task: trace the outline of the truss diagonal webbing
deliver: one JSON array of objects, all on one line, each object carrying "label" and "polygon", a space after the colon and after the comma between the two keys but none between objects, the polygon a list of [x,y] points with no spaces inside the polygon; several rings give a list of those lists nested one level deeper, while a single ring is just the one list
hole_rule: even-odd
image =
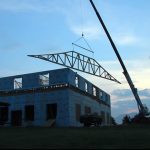
[{"label": "truss diagonal webbing", "polygon": [[93,75],[106,79],[119,83],[121,83],[117,80],[104,69],[95,59],[91,58],[81,54],[74,51],[69,51],[67,52],[51,54],[35,55],[29,55],[27,56],[37,58],[47,61],[67,67],[80,71]]}]

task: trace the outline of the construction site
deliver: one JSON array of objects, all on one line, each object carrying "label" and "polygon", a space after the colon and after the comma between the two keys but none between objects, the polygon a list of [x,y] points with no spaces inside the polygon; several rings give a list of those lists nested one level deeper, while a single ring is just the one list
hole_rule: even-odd
[{"label": "construction site", "polygon": [[[150,149],[150,144],[149,140],[150,134],[150,122],[149,101],[150,93],[148,77],[149,67],[145,61],[149,51],[149,40],[148,30],[150,23],[148,13],[150,14],[149,1],[118,1],[111,0],[107,1],[93,0],[66,0],[62,1],[58,0],[28,0],[16,0],[14,1],[6,0],[0,2],[0,14],[1,18],[0,39],[1,66],[0,83],[0,148],[7,149],[74,149]],[[115,113],[124,116],[121,124],[116,123]],[[88,13],[81,20],[83,6]],[[127,33],[132,30],[136,32],[135,37]],[[117,31],[121,36],[116,40]],[[127,114],[136,113],[132,118]],[[68,43],[71,43],[72,49],[67,47]],[[89,42],[94,43],[92,47]]]},{"label": "construction site", "polygon": [[[66,68],[63,69],[51,70],[41,72],[35,72],[27,74],[13,76],[0,78],[0,121],[1,125],[6,127],[11,126],[21,126],[25,127],[32,126],[45,126],[52,127],[50,126],[63,127],[71,127],[73,126],[78,127],[83,125],[80,121],[80,117],[84,115],[93,114],[100,116],[102,120],[101,125],[111,126],[111,96],[107,93],[71,69],[79,71],[102,78],[108,80],[115,82],[120,85],[120,82],[104,69],[95,59],[77,52],[75,51],[65,51],[67,52],[55,53],[51,54],[29,55],[27,56],[34,58],[39,59],[60,65]],[[95,5],[92,0],[89,1],[100,23],[103,28],[110,43],[116,55],[123,70],[123,73],[136,100],[139,112],[139,115],[137,115],[137,119],[142,118],[148,118],[149,112],[148,108],[142,102],[127,70],[115,44],[114,43],[111,36],[106,27]],[[86,48],[74,42],[72,45],[78,48],[85,50],[89,52],[94,53],[86,40],[82,32],[82,36],[79,40],[82,38],[89,48]]]}]

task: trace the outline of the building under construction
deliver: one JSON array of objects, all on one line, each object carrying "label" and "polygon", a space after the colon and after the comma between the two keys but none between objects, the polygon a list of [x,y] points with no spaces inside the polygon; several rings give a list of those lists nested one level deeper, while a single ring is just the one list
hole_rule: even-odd
[{"label": "building under construction", "polygon": [[77,126],[82,126],[79,120],[81,115],[89,113],[96,113],[102,116],[104,125],[109,125],[110,123],[111,110],[110,97],[107,93],[97,87],[70,69],[65,68],[63,69],[53,70],[41,72],[27,74],[8,77],[0,78],[0,119],[1,125],[6,126],[50,126],[54,125],[58,127]]}]

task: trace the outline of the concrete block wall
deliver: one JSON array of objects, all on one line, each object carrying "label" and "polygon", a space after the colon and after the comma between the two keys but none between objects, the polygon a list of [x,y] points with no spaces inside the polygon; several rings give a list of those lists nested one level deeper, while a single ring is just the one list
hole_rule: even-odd
[{"label": "concrete block wall", "polygon": [[20,75],[8,77],[0,78],[0,90],[14,90],[14,79],[18,78],[22,78],[22,89],[26,89],[31,88],[39,87],[41,86],[39,82],[39,75],[42,75],[50,73],[49,74],[49,82],[50,86],[52,84],[64,83],[68,83],[68,79],[69,73],[68,75],[69,70],[70,69],[67,68],[63,69],[53,70],[40,72],[27,74]]},{"label": "concrete block wall", "polygon": [[108,125],[107,123],[107,118],[106,114],[109,114],[111,117],[111,114],[110,107],[103,105],[89,97],[85,96],[82,95],[82,94],[75,92],[71,90],[69,92],[69,116],[70,120],[69,125],[72,126],[83,126],[83,124],[80,124],[80,122],[76,120],[76,111],[75,113],[76,109],[75,108],[76,104],[79,104],[81,107],[81,115],[84,115],[85,113],[85,106],[90,107],[91,109],[91,113],[98,113],[96,114],[101,115],[101,112],[104,111],[105,115],[105,119],[106,121],[102,123],[104,124],[102,125]]},{"label": "concrete block wall", "polygon": [[[60,69],[56,70],[46,71],[34,73],[27,74],[15,76],[8,77],[2,78],[0,78],[0,90],[14,90],[14,79],[17,78],[22,78],[22,89],[25,89],[39,87],[41,86],[39,82],[39,75],[49,74],[49,85],[51,85],[61,83],[68,83],[68,82],[74,86],[75,86],[75,80],[76,76],[78,77],[79,81],[79,89],[85,91],[85,83],[89,84],[88,85],[88,93],[93,94],[93,86],[95,86],[97,90],[97,94],[99,98],[100,99],[104,101],[109,104],[110,102],[110,96],[106,93],[94,85],[93,84],[82,77],[75,72],[70,69],[66,68],[64,69]],[[102,97],[98,94],[101,92],[103,92]]]},{"label": "concrete block wall", "polygon": [[[96,87],[97,91],[98,98],[102,100],[108,104],[110,104],[110,98],[109,94],[108,94],[102,90],[98,88],[98,87],[94,85],[90,82],[84,78],[80,76],[80,75],[75,72],[74,72],[71,70],[69,70],[69,75],[68,79],[69,83],[73,85],[74,87],[75,85],[75,79],[77,76],[79,80],[78,83],[79,81],[79,86],[78,88],[84,91],[85,91],[85,83],[89,84],[88,85],[88,93],[93,94],[93,86]],[[102,96],[101,97],[100,92],[102,92]]]},{"label": "concrete block wall", "polygon": [[14,85],[13,82],[14,84],[13,77],[3,77],[5,78],[0,78],[0,90],[13,90],[14,89]]},{"label": "concrete block wall", "polygon": [[[84,107],[86,106],[90,107],[92,112],[96,112],[99,114],[103,111],[107,114],[111,114],[110,107],[101,104],[90,97],[73,91],[69,89],[65,89],[63,90],[55,91],[48,93],[36,93],[13,96],[5,97],[0,97],[0,101],[4,102],[8,102],[10,104],[9,115],[9,122],[11,119],[11,111],[14,110],[22,110],[22,112],[23,126],[27,126],[28,124],[25,120],[24,115],[25,117],[24,110],[26,105],[34,105],[35,111],[35,121],[31,123],[30,121],[30,125],[42,126],[47,123],[46,118],[46,104],[50,104],[57,103],[57,111],[58,109],[56,121],[57,126],[81,126],[81,124],[80,123],[76,121],[75,112],[75,104],[80,104],[81,106],[81,114],[84,114]],[[16,76],[3,78],[0,79],[0,90],[13,90],[14,88],[14,83],[13,83],[15,78],[22,78],[23,88],[24,89],[39,87],[39,75],[45,74],[49,73],[49,83],[50,85],[63,83],[67,83],[71,84],[75,87],[75,79],[77,75],[79,79],[79,86],[78,88],[83,91],[85,91],[85,81],[88,85],[88,91],[91,95],[93,92],[92,93],[93,84],[88,81],[76,73],[71,70],[67,68],[64,69],[62,69],[40,72],[34,73]],[[98,97],[102,100],[106,102],[108,104],[110,104],[110,96],[106,93],[100,89],[98,89],[99,93]],[[102,96],[101,98],[100,92],[103,92]]]},{"label": "concrete block wall", "polygon": [[10,104],[9,111],[9,125],[11,122],[11,111],[20,110],[22,111],[22,126],[27,126],[29,125],[28,122],[25,121],[25,106],[28,105],[34,105],[34,121],[30,121],[30,126],[32,125],[35,126],[43,126],[47,123],[46,116],[46,105],[49,104],[57,104],[57,111],[56,124],[59,128],[59,126],[63,127],[64,126],[68,126],[69,122],[69,107],[68,94],[68,90],[62,90],[58,91],[54,91],[49,93],[40,93],[21,95],[15,96],[11,96],[3,98],[0,97],[0,101],[4,101]]}]

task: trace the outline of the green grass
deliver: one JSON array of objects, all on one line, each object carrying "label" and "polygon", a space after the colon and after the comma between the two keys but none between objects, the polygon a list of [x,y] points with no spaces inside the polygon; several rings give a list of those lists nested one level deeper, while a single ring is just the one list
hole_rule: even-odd
[{"label": "green grass", "polygon": [[43,149],[45,148],[70,149],[85,148],[83,149],[92,148],[90,149],[99,148],[112,148],[114,149],[119,148],[117,149],[123,148],[125,149],[130,148],[139,149],[146,148],[150,148],[150,126],[146,125],[148,126],[137,126],[111,127],[107,127],[93,128],[95,127],[87,128],[0,128],[0,148],[19,148],[17,149],[26,148],[39,148]]}]

